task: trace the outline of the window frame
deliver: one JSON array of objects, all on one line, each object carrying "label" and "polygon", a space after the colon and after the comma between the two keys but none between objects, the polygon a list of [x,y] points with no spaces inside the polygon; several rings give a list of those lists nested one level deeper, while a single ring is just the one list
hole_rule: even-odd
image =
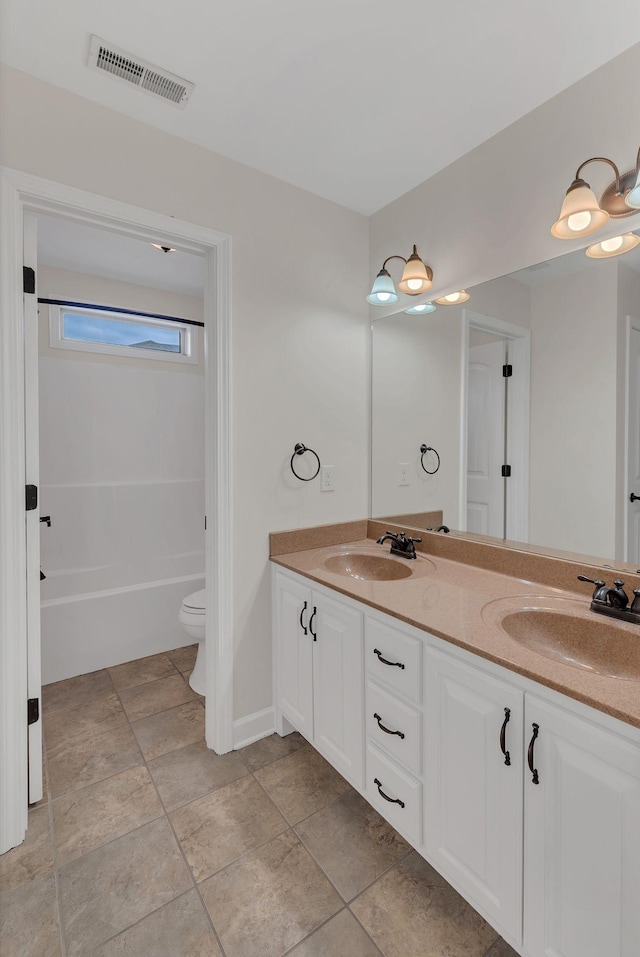
[{"label": "window frame", "polygon": [[[100,308],[96,303],[94,308],[71,305],[49,304],[49,344],[51,348],[144,360],[197,364],[199,360],[199,347],[198,325],[178,320],[161,319],[128,312],[124,309]],[[97,318],[107,321],[124,321],[146,327],[153,326],[179,329],[181,352],[147,349],[126,345],[110,344],[64,337],[64,314]]]}]

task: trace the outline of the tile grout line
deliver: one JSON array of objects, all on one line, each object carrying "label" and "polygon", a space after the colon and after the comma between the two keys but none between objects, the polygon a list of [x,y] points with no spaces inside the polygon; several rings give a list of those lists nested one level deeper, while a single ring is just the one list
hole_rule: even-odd
[{"label": "tile grout line", "polygon": [[[335,804],[349,792],[345,792],[335,798],[323,807],[316,810],[299,821],[294,825],[290,825],[290,828],[314,862],[320,871],[330,883],[338,895],[343,905],[341,908],[315,928],[280,957],[286,957],[291,951],[313,935],[323,926],[344,910],[347,910],[357,922],[370,942],[377,952],[386,957],[382,951],[375,942],[350,908],[351,901],[346,901],[337,886],[305,842],[301,835],[296,830],[297,826],[308,820],[316,814],[327,809]],[[363,889],[359,894],[354,896],[353,900],[357,899],[359,895],[372,886],[397,864],[411,853],[413,849],[411,847],[408,852],[387,868]],[[256,778],[257,782],[274,805],[279,812],[284,816],[273,799],[262,785]],[[350,785],[349,785],[355,793],[359,793]],[[255,776],[254,772],[250,772]]]},{"label": "tile grout line", "polygon": [[[266,789],[256,776],[256,772],[296,753],[299,749],[294,750],[267,761],[258,768],[252,771],[242,757],[241,748],[237,753],[247,772],[247,776],[251,775],[262,791],[282,818],[286,827],[274,837],[279,837],[291,830],[310,856],[316,866],[334,889],[340,898],[341,905],[338,910],[324,921],[319,924],[308,934],[281,955],[284,957],[314,934],[322,927],[344,910],[348,911],[366,936],[377,953],[384,955],[379,947],[355,915],[351,910],[351,904],[408,856],[412,853],[413,849],[409,849],[406,854],[391,864],[372,881],[368,884],[349,901],[345,900],[333,881],[319,862],[296,829],[300,825],[316,814],[334,805],[349,792],[347,791],[334,798],[320,808],[314,810],[294,824],[290,823]],[[169,811],[165,805],[149,767],[150,762],[165,756],[164,754],[149,760],[143,754],[133,728],[134,723],[126,712],[119,689],[114,687],[114,691],[109,693],[116,695],[128,726],[133,736],[141,755],[142,763],[150,777],[162,809],[162,814],[153,820],[159,820],[164,816],[167,820],[172,833],[177,844],[191,880],[193,886],[142,917],[137,921],[115,934],[106,941],[101,942],[101,946],[112,940],[138,924],[170,903],[189,893],[195,888],[223,957],[226,953],[214,924],[200,892],[199,884],[203,883],[267,844],[276,838],[268,839],[240,856],[206,877],[200,883],[196,880],[174,828],[169,815],[174,812],[182,809],[216,791],[236,782],[232,781],[214,788],[197,798]],[[48,787],[47,806],[49,810],[49,819],[54,858],[54,868],[56,880],[56,892],[58,900],[58,906],[60,917],[60,928],[63,950],[63,957],[66,952],[65,947],[66,942],[64,938],[63,929],[62,913],[60,905],[58,876],[57,851],[53,826],[53,804],[55,800],[76,790],[81,791],[85,789],[72,789],[54,799],[50,787]],[[192,702],[182,702],[182,703],[154,714],[161,714]],[[167,755],[186,749],[193,743],[166,752]],[[171,660],[172,665],[187,684],[188,679]],[[93,784],[99,784],[123,772],[119,771]],[[127,835],[122,835],[92,850],[97,850]],[[491,951],[495,946],[499,936],[491,945],[484,957],[488,957]],[[151,685],[156,681],[144,683],[133,687],[140,688],[146,684]],[[152,821],[140,826],[126,833],[130,834]],[[47,763],[47,778],[48,776],[48,760],[45,747],[45,759]],[[145,720],[146,717],[151,717],[155,715],[148,715],[135,721]],[[240,780],[246,775],[241,775],[236,781]],[[121,689],[126,692],[131,689]],[[159,681],[164,679],[154,679]],[[92,852],[87,850],[87,854]],[[204,706],[201,700],[200,704]]]},{"label": "tile grout line", "polygon": [[[221,957],[227,957],[226,953],[207,907],[202,896],[200,889],[187,859],[183,848],[178,838],[155,781],[148,766],[147,760],[143,752],[142,756],[145,768],[155,790],[163,811],[163,815],[167,822],[182,858],[188,874],[193,886],[191,890],[195,889],[197,895],[220,951]],[[131,722],[125,712],[125,717],[133,734],[135,735]],[[120,703],[124,710],[119,694],[117,691]],[[162,907],[171,902],[168,901],[161,905]],[[129,927],[119,932],[122,933]],[[205,706],[202,704],[203,710]],[[172,900],[178,899],[174,897]]]}]

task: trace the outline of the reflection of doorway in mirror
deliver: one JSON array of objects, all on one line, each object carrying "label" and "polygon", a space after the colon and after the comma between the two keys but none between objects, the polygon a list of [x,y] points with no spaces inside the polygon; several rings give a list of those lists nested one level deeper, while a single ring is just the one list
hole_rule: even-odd
[{"label": "reflection of doorway in mirror", "polygon": [[[628,357],[628,433],[627,464],[627,502],[628,508],[626,561],[640,566],[640,321],[635,319],[629,320]],[[631,496],[638,496],[637,500]]]},{"label": "reflection of doorway in mirror", "polygon": [[[529,531],[529,415],[530,393],[530,329],[467,309],[463,313],[463,356],[459,526],[461,530],[516,541],[527,542]],[[503,465],[508,474],[503,476]]]},{"label": "reflection of doorway in mirror", "polygon": [[[506,479],[502,474],[502,465],[508,461],[506,425],[506,393],[508,379],[502,374],[507,361],[507,341],[471,330],[470,334],[468,368],[467,423],[467,531],[502,538],[506,537]],[[489,341],[473,344],[480,337]]]}]

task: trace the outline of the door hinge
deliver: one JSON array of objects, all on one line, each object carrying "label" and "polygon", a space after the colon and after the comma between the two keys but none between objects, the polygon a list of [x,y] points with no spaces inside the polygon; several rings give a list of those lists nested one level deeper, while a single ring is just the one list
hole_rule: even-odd
[{"label": "door hinge", "polygon": [[504,464],[501,469],[501,473],[502,477],[511,477],[511,467],[512,466]]},{"label": "door hinge", "polygon": [[513,372],[513,368],[512,364],[503,364],[502,371],[503,377],[507,378],[512,376]]},{"label": "door hinge", "polygon": [[28,713],[28,726],[38,722],[40,716],[39,711],[39,698],[30,698],[27,703],[28,707],[27,709]]},{"label": "door hinge", "polygon": [[26,294],[35,294],[36,288],[36,283],[35,270],[31,267],[23,266],[23,292]]},{"label": "door hinge", "polygon": [[38,506],[38,486],[31,484],[25,485],[25,504],[26,510],[35,510]]}]

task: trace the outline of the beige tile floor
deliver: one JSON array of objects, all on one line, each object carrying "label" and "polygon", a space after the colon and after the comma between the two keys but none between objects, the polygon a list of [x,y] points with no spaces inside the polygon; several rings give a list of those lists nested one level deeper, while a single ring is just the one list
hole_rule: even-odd
[{"label": "beige tile floor", "polygon": [[26,842],[0,858],[0,954],[7,957],[280,957],[517,957],[513,949],[296,733],[282,740],[274,735],[230,755],[216,756],[204,745],[204,707],[186,682],[196,654],[193,646],[46,686],[43,690],[46,788],[44,800],[30,810]]}]

